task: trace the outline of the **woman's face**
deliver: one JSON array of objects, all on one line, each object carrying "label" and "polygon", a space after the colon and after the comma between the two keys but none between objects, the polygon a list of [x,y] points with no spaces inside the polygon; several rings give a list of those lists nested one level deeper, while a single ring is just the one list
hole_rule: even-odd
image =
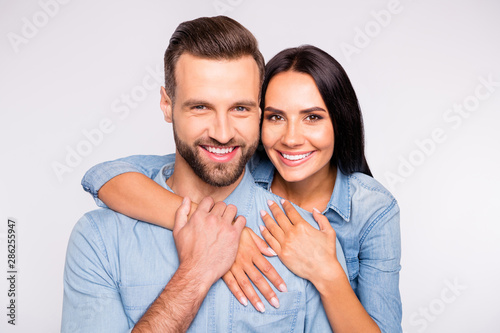
[{"label": "woman's face", "polygon": [[262,142],[269,157],[279,173],[287,182],[297,182],[305,180],[321,171],[328,171],[334,148],[334,132],[331,118],[313,78],[307,74],[290,71],[277,74],[270,81],[265,96],[265,106],[263,115],[262,136]]}]

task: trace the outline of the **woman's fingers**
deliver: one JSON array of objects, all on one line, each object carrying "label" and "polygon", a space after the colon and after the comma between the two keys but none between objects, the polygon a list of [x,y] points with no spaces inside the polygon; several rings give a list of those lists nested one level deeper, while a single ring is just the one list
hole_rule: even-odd
[{"label": "woman's fingers", "polygon": [[270,209],[272,213],[274,218],[278,224],[285,233],[292,227],[292,224],[289,219],[281,209],[274,201],[270,200],[267,201],[267,202]]},{"label": "woman's fingers", "polygon": [[[287,288],[284,281],[275,269],[264,256],[258,256],[254,258],[254,264],[279,291],[283,292],[287,292]],[[265,293],[267,292],[259,287],[259,289],[269,302],[270,304],[274,305],[271,300],[273,296],[275,296],[274,292]],[[257,283],[251,278],[255,284]]]},{"label": "woman's fingers", "polygon": [[[268,273],[269,273],[271,269],[274,270],[275,275],[282,281],[281,279],[270,263],[262,256],[260,257],[264,260],[254,262],[255,266],[247,267],[245,268],[245,272],[249,278],[254,284],[261,293],[272,306],[279,309],[279,301],[276,294],[262,274],[262,273],[266,274],[263,270],[259,271],[256,267],[257,266],[259,269],[267,269]],[[258,303],[256,309],[259,310]],[[281,283],[277,284],[280,285]]]},{"label": "woman's fingers", "polygon": [[266,242],[253,232],[253,230],[247,227],[246,227],[254,242],[262,254],[266,255],[267,256],[275,256],[277,255],[274,251]]},{"label": "woman's fingers", "polygon": [[242,305],[247,306],[248,302],[248,301],[231,271],[228,271],[222,278],[223,280],[226,284],[229,289]]},{"label": "woman's fingers", "polygon": [[314,208],[313,209],[313,216],[315,220],[318,224],[321,231],[335,232],[329,221],[327,217],[322,214],[321,213],[318,209]]},{"label": "woman's fingers", "polygon": [[284,232],[281,228],[267,212],[261,209],[260,213],[263,221],[266,227],[266,230],[268,235],[264,235],[262,232],[262,225],[260,229],[261,233],[266,241],[273,250],[279,255],[277,249],[281,248],[278,245],[284,241]]},{"label": "woman's fingers", "polygon": [[307,223],[298,212],[292,204],[287,200],[283,199],[282,198],[281,203],[285,211],[286,215],[290,221],[293,225],[297,225],[301,223]]},{"label": "woman's fingers", "polygon": [[[265,307],[252,285],[246,274],[250,272],[246,272],[242,269],[233,265],[231,271],[236,279],[239,286],[248,299],[258,312],[265,312]],[[257,269],[253,267],[255,270]]]}]

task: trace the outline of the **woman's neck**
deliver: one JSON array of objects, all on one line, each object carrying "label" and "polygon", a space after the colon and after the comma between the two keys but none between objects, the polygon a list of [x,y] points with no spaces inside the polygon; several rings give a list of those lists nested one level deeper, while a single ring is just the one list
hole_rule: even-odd
[{"label": "woman's neck", "polygon": [[325,210],[331,197],[334,187],[336,178],[337,168],[333,166],[331,167],[322,169],[315,174],[301,181],[295,182],[287,182],[276,170],[271,187],[272,192],[294,203],[307,211],[312,211],[313,207],[321,211]]}]

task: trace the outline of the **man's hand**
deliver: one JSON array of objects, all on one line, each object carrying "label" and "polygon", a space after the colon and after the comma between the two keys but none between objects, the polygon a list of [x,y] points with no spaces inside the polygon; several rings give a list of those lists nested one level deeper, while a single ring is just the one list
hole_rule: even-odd
[{"label": "man's hand", "polygon": [[187,196],[177,211],[173,234],[179,257],[179,267],[163,291],[146,312],[134,328],[133,332],[179,332],[186,331],[189,327],[210,288],[222,275],[228,271],[235,259],[241,233],[246,222],[245,218],[241,216],[234,220],[237,211],[236,207],[222,202],[214,203],[212,198],[204,198],[188,220],[188,215],[190,211],[191,203]]},{"label": "man's hand", "polygon": [[179,268],[191,272],[190,276],[196,276],[202,285],[208,288],[229,270],[235,259],[238,248],[239,239],[246,222],[242,215],[235,219],[237,208],[232,205],[227,205],[223,202],[214,203],[213,199],[209,197],[203,199],[188,221],[191,204],[190,199],[186,197],[176,213],[175,223],[173,234],[177,249],[180,264]]}]

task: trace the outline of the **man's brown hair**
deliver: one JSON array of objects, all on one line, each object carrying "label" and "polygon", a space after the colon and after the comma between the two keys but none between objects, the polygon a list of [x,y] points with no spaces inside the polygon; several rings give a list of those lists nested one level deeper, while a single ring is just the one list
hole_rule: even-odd
[{"label": "man's brown hair", "polygon": [[202,58],[218,60],[224,59],[228,60],[237,59],[243,56],[249,55],[253,57],[258,65],[260,77],[260,84],[262,84],[265,70],[264,58],[259,50],[257,41],[253,34],[235,20],[225,16],[218,16],[214,17],[203,17],[181,23],[174,32],[170,40],[164,56],[165,88],[167,93],[174,103],[176,86],[175,73],[176,64],[179,58],[184,52]]}]

